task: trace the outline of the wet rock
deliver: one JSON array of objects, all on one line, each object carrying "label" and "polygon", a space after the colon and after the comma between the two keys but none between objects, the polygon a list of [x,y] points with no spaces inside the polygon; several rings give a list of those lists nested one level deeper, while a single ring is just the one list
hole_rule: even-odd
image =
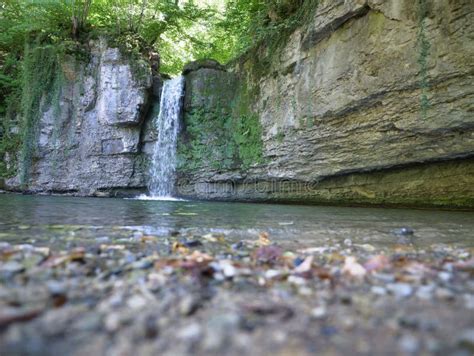
[{"label": "wet rock", "polygon": [[412,236],[414,235],[414,231],[412,228],[408,227],[404,227],[394,230],[393,231],[394,234],[398,236]]},{"label": "wet rock", "polygon": [[201,304],[199,300],[196,297],[189,295],[185,297],[184,297],[179,304],[179,310],[180,314],[185,316],[189,316],[193,314],[198,310]]},{"label": "wet rock", "polygon": [[182,239],[181,238],[180,243],[186,247],[190,248],[195,247],[202,246],[202,242],[196,239]]},{"label": "wet rock", "polygon": [[413,292],[413,288],[408,284],[404,283],[393,283],[387,285],[387,290],[392,294],[398,298],[405,298],[411,296]]}]

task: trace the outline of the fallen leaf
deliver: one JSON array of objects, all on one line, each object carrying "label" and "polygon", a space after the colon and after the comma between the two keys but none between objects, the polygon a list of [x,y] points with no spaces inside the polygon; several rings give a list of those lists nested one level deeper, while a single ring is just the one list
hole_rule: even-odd
[{"label": "fallen leaf", "polygon": [[261,232],[259,235],[259,245],[262,246],[267,246],[271,244],[271,242],[269,238],[269,234],[266,232]]},{"label": "fallen leaf", "polygon": [[145,243],[150,242],[154,242],[158,240],[159,239],[155,236],[149,235],[145,235],[140,238],[141,243],[142,242]]},{"label": "fallen leaf", "polygon": [[183,254],[187,254],[189,253],[189,249],[182,244],[183,243],[178,242],[174,242],[172,246],[172,252],[175,253]]}]

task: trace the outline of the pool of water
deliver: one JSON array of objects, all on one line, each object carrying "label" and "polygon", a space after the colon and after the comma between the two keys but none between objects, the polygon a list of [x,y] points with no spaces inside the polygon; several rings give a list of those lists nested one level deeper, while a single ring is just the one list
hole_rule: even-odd
[{"label": "pool of water", "polygon": [[331,239],[351,239],[354,243],[387,244],[396,243],[399,238],[393,231],[406,226],[414,230],[413,243],[419,245],[437,243],[447,243],[467,247],[474,245],[474,212],[459,212],[398,209],[303,206],[187,201],[158,201],[18,195],[14,194],[0,194],[0,241],[13,242],[33,242],[47,244],[64,239],[107,239],[123,238],[140,234],[163,236],[178,232],[184,235],[197,235],[209,233],[220,233],[231,239],[256,238],[260,232],[267,231],[273,240],[283,244],[290,243],[318,244]]}]

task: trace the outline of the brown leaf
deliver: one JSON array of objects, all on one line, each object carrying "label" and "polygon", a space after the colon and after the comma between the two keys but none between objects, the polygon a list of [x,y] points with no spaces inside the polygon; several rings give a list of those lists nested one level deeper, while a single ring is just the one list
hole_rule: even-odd
[{"label": "brown leaf", "polygon": [[174,242],[172,246],[172,249],[173,253],[177,253],[186,255],[189,254],[189,249],[182,244],[178,242]]},{"label": "brown leaf", "polygon": [[271,244],[271,242],[269,238],[269,234],[266,232],[261,232],[259,235],[259,245],[262,246],[267,246]]}]

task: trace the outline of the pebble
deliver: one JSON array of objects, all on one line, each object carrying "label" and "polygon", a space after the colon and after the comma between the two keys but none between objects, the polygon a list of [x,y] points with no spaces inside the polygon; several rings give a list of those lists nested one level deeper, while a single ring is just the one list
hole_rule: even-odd
[{"label": "pebble", "polygon": [[470,329],[464,330],[461,334],[458,339],[458,345],[462,348],[466,349],[472,352],[474,352],[474,327]]},{"label": "pebble", "polygon": [[53,296],[61,296],[65,295],[67,291],[66,284],[58,281],[51,280],[46,283],[49,293]]},{"label": "pebble", "polygon": [[202,332],[202,327],[197,323],[193,323],[186,326],[180,330],[178,330],[177,335],[178,338],[184,341],[191,342],[198,341],[201,337],[203,330]]},{"label": "pebble", "polygon": [[105,318],[103,323],[105,328],[108,332],[114,332],[118,330],[120,326],[121,322],[120,321],[120,317],[118,313],[109,313]]},{"label": "pebble", "polygon": [[291,284],[299,286],[305,285],[307,282],[304,278],[296,276],[289,276],[287,280]]},{"label": "pebble", "polygon": [[188,295],[182,299],[179,305],[179,310],[181,315],[188,316],[193,314],[199,307],[199,302],[192,295]]},{"label": "pebble", "polygon": [[135,295],[128,299],[127,304],[131,309],[141,309],[146,306],[147,302],[146,299],[138,295]]},{"label": "pebble", "polygon": [[409,284],[403,283],[392,283],[387,285],[387,289],[390,293],[399,298],[404,298],[408,297],[413,293],[413,289]]},{"label": "pebble", "polygon": [[455,299],[455,294],[450,290],[446,288],[442,288],[440,287],[435,289],[435,295],[438,299],[450,301]]},{"label": "pebble", "polygon": [[416,292],[416,296],[420,299],[426,300],[430,300],[433,298],[433,294],[435,289],[436,288],[434,284],[428,284],[430,285],[425,285],[419,286]]},{"label": "pebble", "polygon": [[16,261],[10,261],[0,266],[0,272],[6,273],[10,273],[14,274],[15,273],[19,273],[25,270],[25,267],[20,263]]},{"label": "pebble", "polygon": [[198,240],[190,240],[182,239],[180,242],[186,247],[197,247],[202,245],[202,242]]},{"label": "pebble", "polygon": [[465,302],[465,307],[468,309],[474,310],[474,295],[472,294],[465,294],[464,296],[463,294],[464,304]]},{"label": "pebble", "polygon": [[325,306],[321,306],[314,308],[311,312],[311,316],[315,319],[324,319],[327,315],[327,310]]},{"label": "pebble", "polygon": [[393,274],[379,273],[373,273],[373,277],[374,277],[380,281],[387,283],[391,283],[395,281],[395,277]]},{"label": "pebble", "polygon": [[379,286],[373,286],[371,287],[371,291],[373,294],[380,295],[385,295],[387,294],[387,290],[383,287]]},{"label": "pebble", "polygon": [[399,346],[401,351],[405,353],[412,354],[414,354],[418,352],[420,348],[420,342],[415,336],[411,335],[403,335],[399,341]]},{"label": "pebble", "polygon": [[272,279],[281,276],[282,273],[280,271],[276,270],[274,270],[270,269],[265,272],[265,278],[268,279]]},{"label": "pebble", "polygon": [[153,266],[153,262],[151,260],[147,259],[141,259],[141,260],[134,262],[131,264],[131,268],[134,269],[148,269],[152,267]]},{"label": "pebble", "polygon": [[238,250],[243,248],[244,247],[244,243],[241,241],[238,242],[233,244],[232,243],[231,248],[234,250]]},{"label": "pebble", "polygon": [[453,275],[451,273],[447,272],[441,272],[439,273],[438,274],[438,278],[444,282],[448,282],[452,279]]},{"label": "pebble", "polygon": [[152,339],[157,337],[159,332],[159,328],[157,322],[156,317],[152,316],[153,315],[149,315],[145,318],[143,326],[145,338]]},{"label": "pebble", "polygon": [[345,239],[343,243],[345,244],[343,245],[349,246],[349,247],[353,245],[351,244],[353,244],[351,239]]},{"label": "pebble", "polygon": [[230,263],[225,263],[220,265],[222,265],[222,271],[223,275],[227,278],[230,278],[234,277],[237,273],[237,271],[235,267]]}]

